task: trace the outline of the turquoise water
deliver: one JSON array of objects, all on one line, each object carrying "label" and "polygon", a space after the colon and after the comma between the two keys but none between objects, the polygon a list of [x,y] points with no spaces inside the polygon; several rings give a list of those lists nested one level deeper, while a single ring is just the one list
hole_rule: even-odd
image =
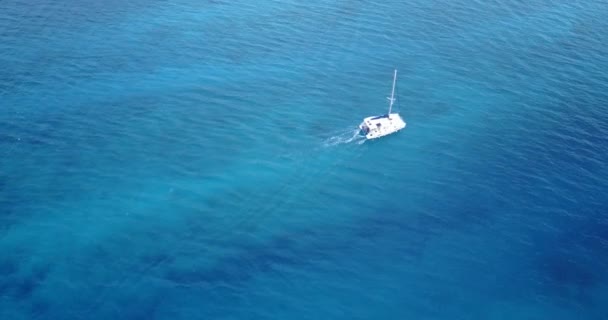
[{"label": "turquoise water", "polygon": [[[2,0],[0,10],[0,319],[605,319],[608,312],[608,208],[605,200],[608,188],[608,7],[603,0],[506,1],[418,0],[395,2],[314,0],[308,1],[96,1]],[[363,141],[353,136],[361,118],[385,112],[394,68],[399,70],[396,108],[409,124],[403,132],[375,141]]]}]

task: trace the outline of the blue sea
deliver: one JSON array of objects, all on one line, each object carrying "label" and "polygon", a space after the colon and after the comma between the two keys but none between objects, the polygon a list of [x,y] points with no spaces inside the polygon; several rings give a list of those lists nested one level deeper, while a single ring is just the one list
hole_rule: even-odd
[{"label": "blue sea", "polygon": [[[608,3],[603,0],[350,0],[232,0],[71,0],[0,0],[0,319],[556,319],[608,319],[608,15]],[[398,70],[396,111],[408,122],[404,131],[377,140],[365,141],[355,135],[362,118],[387,112],[394,68]]]}]

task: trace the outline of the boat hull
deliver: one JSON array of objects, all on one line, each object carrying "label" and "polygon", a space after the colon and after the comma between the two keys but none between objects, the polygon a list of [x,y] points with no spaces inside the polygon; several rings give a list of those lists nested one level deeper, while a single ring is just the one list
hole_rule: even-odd
[{"label": "boat hull", "polygon": [[406,127],[406,123],[397,112],[385,115],[370,117],[365,118],[359,127],[361,130],[361,134],[365,136],[367,140],[375,139],[395,133],[405,128]]}]

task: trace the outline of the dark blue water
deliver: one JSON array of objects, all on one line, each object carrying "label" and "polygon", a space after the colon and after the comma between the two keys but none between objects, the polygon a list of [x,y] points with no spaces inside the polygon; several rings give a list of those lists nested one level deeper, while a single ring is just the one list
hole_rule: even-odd
[{"label": "dark blue water", "polygon": [[[353,1],[193,1],[99,1],[1,0],[0,5],[0,319],[606,319],[608,314],[608,104],[608,3],[596,0],[467,1],[463,0]],[[407,120],[407,129],[370,143],[352,137],[362,117],[385,113],[394,68],[399,69],[396,110]]]}]

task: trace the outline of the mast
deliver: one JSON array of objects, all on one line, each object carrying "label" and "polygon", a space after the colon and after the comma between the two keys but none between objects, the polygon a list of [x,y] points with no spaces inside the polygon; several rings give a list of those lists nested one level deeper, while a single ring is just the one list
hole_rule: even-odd
[{"label": "mast", "polygon": [[391,96],[389,99],[390,103],[389,106],[389,110],[388,115],[390,116],[393,104],[395,100],[394,97],[395,88],[397,73],[397,69],[395,69],[394,72],[394,76],[392,88]]}]

